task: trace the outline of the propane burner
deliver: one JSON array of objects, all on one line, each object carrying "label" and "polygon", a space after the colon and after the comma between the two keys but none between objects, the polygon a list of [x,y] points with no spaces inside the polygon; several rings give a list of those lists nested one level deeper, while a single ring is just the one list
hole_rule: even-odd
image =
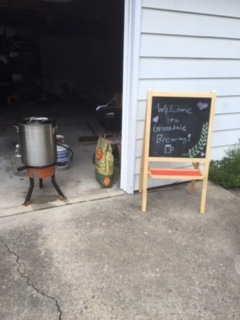
[{"label": "propane burner", "polygon": [[[55,179],[55,166],[47,166],[49,167],[40,168],[26,167],[27,171],[27,176],[29,177],[30,185],[25,200],[26,201],[22,204],[26,206],[32,203],[30,201],[34,186],[34,179],[37,178],[39,179],[39,187],[43,189],[43,179],[46,178],[51,178],[52,183],[59,195],[58,199],[61,200],[65,200],[66,198],[61,190],[58,185]],[[18,168],[21,170],[24,168]]]},{"label": "propane burner", "polygon": [[39,178],[39,187],[43,188],[43,178],[51,178],[52,183],[59,195],[59,199],[62,200],[66,199],[64,195],[55,180],[55,165],[57,164],[56,159],[57,150],[56,145],[56,134],[57,128],[56,121],[53,119],[45,117],[32,117],[26,118],[15,124],[18,133],[21,153],[21,162],[25,165],[16,169],[19,171],[26,169],[30,184],[24,204],[26,206],[30,204],[30,199],[33,191],[35,178]]}]

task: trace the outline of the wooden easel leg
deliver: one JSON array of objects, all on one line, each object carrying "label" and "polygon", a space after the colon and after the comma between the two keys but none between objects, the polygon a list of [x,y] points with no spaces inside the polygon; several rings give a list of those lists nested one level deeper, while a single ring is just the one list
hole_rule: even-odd
[{"label": "wooden easel leg", "polygon": [[196,180],[192,180],[189,187],[189,194],[192,194],[194,190],[195,186],[195,184]]},{"label": "wooden easel leg", "polygon": [[144,169],[145,171],[147,167],[146,166],[146,162],[145,164],[146,160],[144,158],[145,145],[143,145],[142,150],[142,157],[140,171],[139,187],[139,192],[142,193],[143,191],[143,187],[144,181],[142,180],[146,179],[143,177],[145,176],[144,173]]},{"label": "wooden easel leg", "polygon": [[148,180],[148,171],[146,169],[148,168],[145,168],[144,172],[142,174],[141,188],[142,192],[142,212],[146,212],[147,204],[147,190],[148,182],[147,184]]},{"label": "wooden easel leg", "polygon": [[[195,184],[196,180],[192,180],[190,184],[189,191],[190,194],[192,194],[194,190],[195,186]],[[201,164],[198,163],[192,163],[194,167],[194,169],[199,169],[199,165]]]},{"label": "wooden easel leg", "polygon": [[147,202],[147,190],[145,187],[142,191],[142,212],[146,212]]},{"label": "wooden easel leg", "polygon": [[202,184],[202,192],[201,197],[200,212],[201,214],[205,213],[206,199],[207,191],[207,187],[208,179],[209,178],[205,177]]}]

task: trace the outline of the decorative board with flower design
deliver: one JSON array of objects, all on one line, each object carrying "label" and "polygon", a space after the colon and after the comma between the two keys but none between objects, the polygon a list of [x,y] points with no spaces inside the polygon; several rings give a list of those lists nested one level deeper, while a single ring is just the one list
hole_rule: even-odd
[{"label": "decorative board with flower design", "polygon": [[[196,180],[202,180],[203,182],[200,210],[202,214],[205,210],[206,194],[208,177],[210,153],[210,148],[213,125],[213,120],[215,109],[216,93],[166,93],[156,92],[149,90],[147,99],[146,113],[141,166],[140,177],[139,191],[143,193],[142,200],[142,211],[146,211],[147,199],[148,178],[159,179],[192,180],[189,192],[193,193],[194,185]],[[179,164],[188,163],[193,165],[192,169],[179,169]],[[175,162],[176,164],[175,168],[172,167]],[[203,169],[199,168],[202,163]],[[161,164],[159,168],[156,163]]]},{"label": "decorative board with flower design", "polygon": [[208,134],[211,106],[211,98],[199,97],[187,97],[181,96],[177,97],[153,96],[152,99],[150,133],[150,145],[149,156],[156,157],[179,157],[204,158],[206,154],[206,150]]}]

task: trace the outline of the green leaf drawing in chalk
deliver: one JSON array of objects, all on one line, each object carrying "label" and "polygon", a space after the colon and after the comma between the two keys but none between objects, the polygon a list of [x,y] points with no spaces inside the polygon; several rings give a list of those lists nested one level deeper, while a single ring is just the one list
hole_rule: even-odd
[{"label": "green leaf drawing in chalk", "polygon": [[208,129],[208,122],[207,122],[203,124],[201,133],[200,138],[198,142],[193,148],[189,150],[187,154],[190,156],[188,157],[194,157],[196,156],[203,150],[207,143]]}]

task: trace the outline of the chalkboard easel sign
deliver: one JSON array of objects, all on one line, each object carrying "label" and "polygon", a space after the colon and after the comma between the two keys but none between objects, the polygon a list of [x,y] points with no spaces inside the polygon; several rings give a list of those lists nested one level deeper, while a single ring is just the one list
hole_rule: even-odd
[{"label": "chalkboard easel sign", "polygon": [[[209,157],[211,137],[215,107],[216,93],[165,93],[150,91],[148,93],[143,146],[142,164],[139,191],[143,192],[142,211],[146,211],[147,195],[147,188],[148,176],[157,179],[193,179],[189,190],[192,194],[195,180],[203,180],[203,184],[202,197],[200,210],[202,213],[205,209],[206,187],[208,177]],[[192,170],[170,169],[150,169],[150,162],[191,162],[194,168]],[[204,164],[204,169],[202,173],[199,169],[200,162]]]}]

